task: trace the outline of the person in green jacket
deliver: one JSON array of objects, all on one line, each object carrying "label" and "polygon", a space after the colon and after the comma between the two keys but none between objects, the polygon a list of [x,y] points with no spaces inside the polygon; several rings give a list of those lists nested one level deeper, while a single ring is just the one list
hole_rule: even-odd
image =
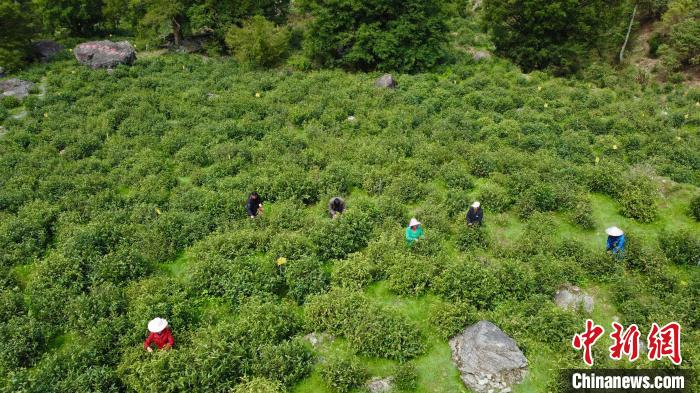
[{"label": "person in green jacket", "polygon": [[420,222],[415,218],[411,218],[409,225],[406,229],[405,233],[406,241],[409,246],[412,245],[417,241],[425,239],[425,235],[422,227]]}]

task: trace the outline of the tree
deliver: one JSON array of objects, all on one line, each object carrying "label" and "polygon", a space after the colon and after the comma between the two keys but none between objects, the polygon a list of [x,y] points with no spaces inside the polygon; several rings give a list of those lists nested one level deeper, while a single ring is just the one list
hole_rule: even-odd
[{"label": "tree", "polygon": [[89,35],[97,30],[97,25],[101,22],[103,17],[102,12],[103,0],[32,0],[42,20],[43,26],[51,32],[56,32],[62,29],[66,29],[69,33],[84,36]]},{"label": "tree", "polygon": [[269,21],[261,16],[257,15],[243,23],[242,27],[234,27],[230,29],[226,36],[226,43],[232,51],[239,62],[252,68],[261,67],[270,67],[274,66],[282,60],[287,50],[290,37],[289,31],[283,27],[276,27],[273,22]]},{"label": "tree", "polygon": [[605,35],[609,32],[619,33],[621,43],[624,36],[624,28],[618,32],[614,29],[626,18],[621,18],[623,1],[619,0],[592,0],[584,2],[576,0],[493,0],[484,2],[484,25],[490,32],[498,53],[513,60],[528,72],[535,69],[550,69],[558,73],[574,72],[594,47],[600,49],[612,41]]},{"label": "tree", "polygon": [[8,70],[16,69],[20,67],[29,54],[30,43],[35,34],[36,30],[34,23],[35,18],[27,1],[0,0],[0,21],[2,21],[2,39],[0,39],[0,65]]},{"label": "tree", "polygon": [[313,17],[305,42],[305,50],[312,61],[321,66],[337,66],[352,70],[393,70],[411,72],[428,69],[438,64],[443,57],[447,38],[443,12],[440,0],[408,0],[404,1],[390,0],[302,0],[302,8],[310,12]]},{"label": "tree", "polygon": [[199,32],[213,33],[216,38],[222,42],[226,31],[233,25],[241,25],[244,19],[253,15],[261,15],[280,23],[284,22],[288,13],[289,5],[289,0],[263,0],[259,1],[241,0],[132,0],[131,8],[140,14],[136,17],[140,20],[138,30],[141,37],[157,40],[166,35],[165,31],[171,33],[173,37],[173,42],[176,47],[180,46],[184,37]]}]

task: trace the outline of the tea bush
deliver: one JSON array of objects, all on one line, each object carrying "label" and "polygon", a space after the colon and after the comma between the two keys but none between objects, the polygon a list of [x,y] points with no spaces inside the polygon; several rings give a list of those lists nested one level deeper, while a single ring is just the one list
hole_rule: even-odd
[{"label": "tea bush", "polygon": [[514,202],[506,189],[498,185],[492,184],[487,184],[479,188],[478,199],[482,204],[485,211],[491,211],[497,213],[506,211]]},{"label": "tea bush", "polygon": [[460,251],[467,251],[477,249],[484,249],[488,248],[491,241],[488,232],[481,226],[468,226],[464,224],[461,224],[455,237],[455,241]]},{"label": "tea bush", "polygon": [[697,195],[691,200],[689,208],[691,218],[692,216],[696,221],[700,221],[700,195]]},{"label": "tea bush", "polygon": [[373,282],[375,278],[379,275],[378,268],[370,261],[368,257],[360,253],[354,253],[349,255],[347,259],[335,261],[332,274],[332,282],[334,286],[355,290],[361,290]]},{"label": "tea bush", "polygon": [[369,356],[389,358],[403,361],[414,357],[425,351],[423,335],[416,327],[401,315],[391,310],[372,303],[361,294],[343,289],[335,289],[328,293],[311,297],[305,308],[305,315],[307,322],[311,328],[317,331],[327,331],[331,334],[345,336],[351,348],[358,353]]},{"label": "tea bush", "polygon": [[240,257],[230,260],[213,255],[208,257],[195,260],[188,266],[187,270],[189,277],[188,292],[193,295],[204,296],[208,295],[225,297],[236,304],[251,296],[275,293],[280,292],[284,280],[278,272],[274,261],[258,257]]},{"label": "tea bush", "polygon": [[397,294],[409,296],[418,296],[427,292],[433,279],[440,270],[440,264],[431,258],[423,258],[414,256],[402,255],[397,255],[393,262],[387,269],[387,280],[390,289]]},{"label": "tea bush", "polygon": [[417,387],[419,374],[415,366],[411,363],[404,363],[399,365],[398,365],[393,368],[393,382],[395,389],[401,392],[409,392],[414,391]]},{"label": "tea bush", "polygon": [[621,213],[624,216],[636,219],[638,221],[646,223],[654,221],[658,214],[657,204],[658,194],[656,185],[649,179],[640,175],[636,175],[627,179],[620,195]]},{"label": "tea bush", "polygon": [[440,275],[435,278],[433,282],[433,287],[436,292],[446,299],[452,301],[465,301],[475,306],[480,309],[491,308],[499,291],[499,284],[493,270],[488,266],[486,261],[481,261],[470,258],[462,260],[449,261]]},{"label": "tea bush", "polygon": [[324,363],[322,363],[319,372],[321,377],[332,391],[340,393],[350,393],[353,389],[361,387],[369,376],[368,372],[356,357],[341,357],[337,356],[329,359]]},{"label": "tea bush", "polygon": [[282,384],[278,382],[264,378],[258,377],[253,377],[237,385],[231,392],[234,393],[284,393],[285,390]]},{"label": "tea bush", "polygon": [[667,258],[673,262],[680,265],[685,265],[696,266],[700,265],[700,236],[689,231],[681,229],[673,232],[662,232],[659,236],[660,245]]},{"label": "tea bush", "polygon": [[290,386],[302,379],[310,373],[315,359],[313,354],[301,338],[284,341],[275,345],[268,344],[255,349],[257,353],[252,369],[253,373],[273,381],[280,381],[283,385]]},{"label": "tea bush", "polygon": [[338,219],[324,222],[312,232],[311,238],[317,250],[317,254],[324,260],[337,259],[345,258],[348,254],[358,251],[366,246],[373,228],[372,227],[369,215],[365,212],[349,209]]},{"label": "tea bush", "polygon": [[456,334],[462,331],[468,326],[477,322],[477,309],[472,305],[466,302],[459,302],[453,303],[447,302],[443,302],[433,309],[429,317],[429,321],[436,330],[441,338],[448,339],[452,337]]},{"label": "tea bush", "polygon": [[288,261],[284,266],[284,272],[287,288],[287,295],[300,304],[310,295],[321,293],[326,291],[329,287],[330,279],[329,275],[323,268],[320,262],[312,258],[305,258],[301,259]]}]

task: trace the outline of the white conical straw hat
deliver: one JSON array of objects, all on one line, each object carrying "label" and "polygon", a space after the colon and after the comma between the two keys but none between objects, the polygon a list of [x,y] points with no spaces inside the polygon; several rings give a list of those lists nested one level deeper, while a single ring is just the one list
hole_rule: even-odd
[{"label": "white conical straw hat", "polygon": [[606,229],[606,233],[610,236],[614,236],[614,237],[623,235],[623,231],[619,228],[615,226],[611,227]]},{"label": "white conical straw hat", "polygon": [[480,202],[479,201],[475,201],[474,203],[473,201],[472,207],[477,208],[481,207],[480,206]]},{"label": "white conical straw hat", "polygon": [[422,224],[415,218],[412,218],[410,221],[409,226],[410,227],[420,225]]},{"label": "white conical straw hat", "polygon": [[148,330],[153,333],[159,333],[165,329],[168,325],[168,323],[166,319],[160,318],[158,317],[148,322]]}]

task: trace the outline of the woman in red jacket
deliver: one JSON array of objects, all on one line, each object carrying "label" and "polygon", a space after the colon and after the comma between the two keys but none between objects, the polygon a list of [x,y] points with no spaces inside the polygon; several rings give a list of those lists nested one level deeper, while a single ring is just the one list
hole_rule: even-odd
[{"label": "woman in red jacket", "polygon": [[151,344],[155,344],[156,348],[166,350],[171,348],[174,343],[173,337],[167,321],[162,318],[156,318],[148,322],[148,329],[150,333],[144,343],[144,348],[149,352],[154,352]]}]

